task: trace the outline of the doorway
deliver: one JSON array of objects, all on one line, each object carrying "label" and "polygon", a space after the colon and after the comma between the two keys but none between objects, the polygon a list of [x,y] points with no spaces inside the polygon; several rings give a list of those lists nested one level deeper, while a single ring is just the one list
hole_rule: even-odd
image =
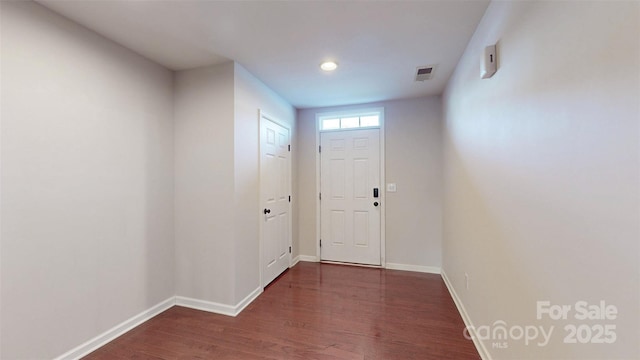
[{"label": "doorway", "polygon": [[375,111],[363,112],[356,115],[352,114],[331,115],[318,114],[318,166],[319,174],[318,215],[319,233],[318,254],[319,260],[325,261],[380,266],[384,266],[384,161],[382,117],[381,108]]},{"label": "doorway", "polygon": [[290,128],[260,111],[260,213],[261,251],[261,284],[264,288],[290,266],[291,256],[291,183]]}]

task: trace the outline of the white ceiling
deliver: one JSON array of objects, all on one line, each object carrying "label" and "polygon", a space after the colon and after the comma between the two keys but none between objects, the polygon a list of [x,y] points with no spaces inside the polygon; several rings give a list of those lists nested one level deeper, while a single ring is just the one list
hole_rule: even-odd
[{"label": "white ceiling", "polygon": [[[340,105],[441,94],[447,81],[488,5],[489,0],[383,1],[257,1],[159,0],[155,1],[73,0],[39,0],[41,4],[170,69],[181,70],[235,60],[298,108]],[[414,82],[416,66],[437,64],[433,80]],[[335,59],[340,67],[333,73],[323,73],[318,66],[324,59]]]}]

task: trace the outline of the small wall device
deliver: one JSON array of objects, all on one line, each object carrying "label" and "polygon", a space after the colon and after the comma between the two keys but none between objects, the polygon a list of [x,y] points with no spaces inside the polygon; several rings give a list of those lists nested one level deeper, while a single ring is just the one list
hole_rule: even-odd
[{"label": "small wall device", "polygon": [[493,45],[485,47],[483,55],[481,59],[481,78],[486,79],[492,77],[496,73],[497,69],[496,49],[496,45]]}]

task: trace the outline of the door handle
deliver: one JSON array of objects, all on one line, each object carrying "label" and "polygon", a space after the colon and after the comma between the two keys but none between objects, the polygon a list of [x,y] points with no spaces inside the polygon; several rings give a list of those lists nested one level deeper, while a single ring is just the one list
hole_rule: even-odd
[{"label": "door handle", "polygon": [[271,210],[266,208],[265,208],[263,212],[265,215],[268,214],[270,214]]},{"label": "door handle", "polygon": [[373,204],[376,208],[379,204],[377,201],[373,203]]}]

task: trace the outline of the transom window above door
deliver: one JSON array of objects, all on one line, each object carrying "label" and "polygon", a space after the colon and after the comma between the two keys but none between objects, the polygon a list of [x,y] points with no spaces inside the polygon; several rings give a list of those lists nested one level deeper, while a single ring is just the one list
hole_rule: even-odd
[{"label": "transom window above door", "polygon": [[330,131],[350,129],[373,128],[379,128],[381,124],[381,111],[376,111],[374,112],[368,112],[325,115],[323,114],[319,116],[319,127],[320,131]]}]

